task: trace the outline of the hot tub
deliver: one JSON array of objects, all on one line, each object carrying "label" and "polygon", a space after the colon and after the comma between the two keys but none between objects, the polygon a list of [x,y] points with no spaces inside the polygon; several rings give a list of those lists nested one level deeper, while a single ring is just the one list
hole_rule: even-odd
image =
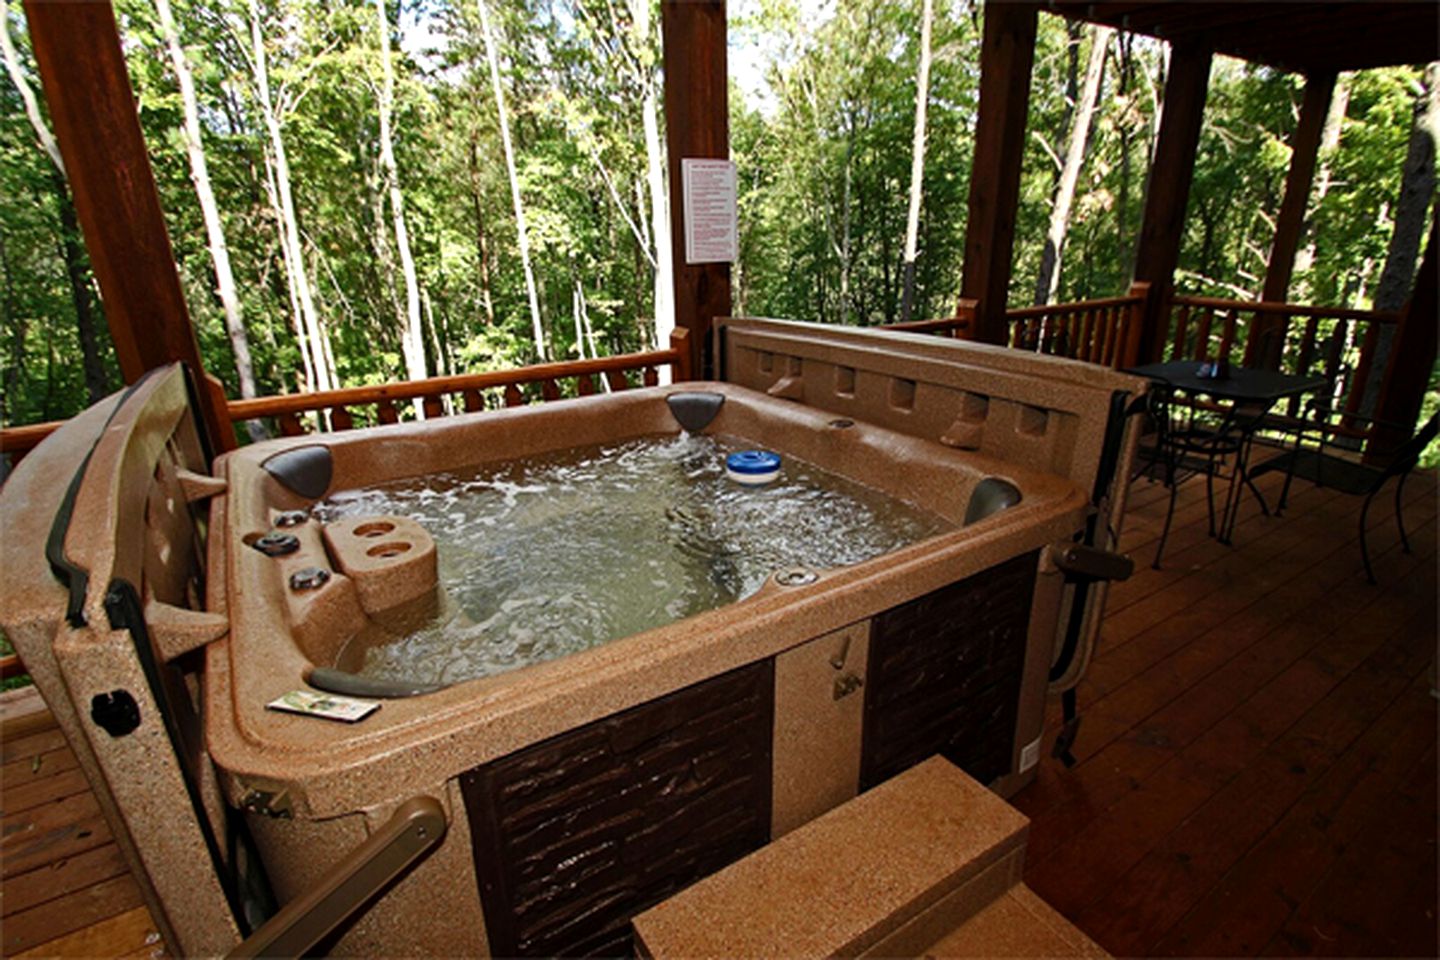
[{"label": "hot tub", "polygon": [[[1106,460],[1105,496],[1131,442],[1110,416],[1130,380],[1032,358],[1017,359],[919,338],[831,335],[787,324],[733,321],[721,336],[726,382],[680,384],[470,416],[258,444],[218,459],[211,478],[196,471],[193,433],[175,410],[176,376],[122,402],[103,430],[76,510],[100,535],[67,537],[76,567],[118,570],[132,540],[142,556],[129,573],[151,642],[174,667],[204,656],[169,682],[171,698],[195,704],[190,734],[169,732],[175,753],[200,833],[151,843],[162,813],[137,809],[151,784],[125,783],[124,762],[107,757],[134,735],[96,732],[95,703],[118,679],[95,668],[89,641],[116,656],[128,640],[84,637],[84,627],[6,623],[44,689],[50,652],[76,706],[61,724],[82,743],[136,847],[153,901],[177,929],[195,921],[204,883],[167,885],[166,872],[200,851],[234,868],[236,855],[215,848],[230,810],[240,810],[280,903],[299,898],[411,797],[439,800],[449,827],[441,844],[326,945],[339,953],[548,955],[628,949],[628,917],[937,751],[1004,794],[1028,782],[1038,755],[1045,687],[1065,624],[1094,625],[1098,605],[1069,589],[1052,561],[1055,547],[1095,534],[1097,493],[1081,482]],[[940,516],[941,532],[870,559],[773,580],[741,600],[548,661],[428,690],[423,683],[368,689],[344,668],[347,645],[376,631],[426,568],[427,530],[387,529],[382,541],[406,546],[348,558],[315,506],[338,492],[573,448],[679,434],[672,398],[679,393],[719,398],[713,419],[695,429],[812,464]],[[353,725],[275,711],[266,706],[321,676],[324,688],[378,692],[376,712]],[[173,573],[204,531],[205,612],[196,611],[198,583]],[[105,609],[113,631],[142,618],[114,617],[114,591],[89,598],[91,628]],[[59,636],[70,629],[86,652],[67,668]],[[189,527],[178,504],[209,502],[207,522]],[[267,535],[294,538],[274,556],[256,547]],[[144,523],[126,518],[125,502],[148,505]],[[137,690],[142,735],[150,701]],[[1108,498],[1101,505],[1112,525],[1120,507]],[[235,925],[197,941],[219,944]],[[100,520],[107,495],[120,515]],[[206,759],[195,759],[200,718]]]}]

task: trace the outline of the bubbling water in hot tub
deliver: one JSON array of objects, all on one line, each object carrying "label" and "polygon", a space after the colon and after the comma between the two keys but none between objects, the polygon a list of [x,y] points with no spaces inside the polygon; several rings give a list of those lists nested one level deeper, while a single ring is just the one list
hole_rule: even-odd
[{"label": "bubbling water in hot tub", "polygon": [[421,522],[437,542],[443,603],[438,617],[402,638],[365,638],[341,655],[343,665],[363,676],[449,684],[556,658],[740,600],[756,592],[779,567],[822,568],[855,564],[954,528],[938,516],[789,456],[780,479],[765,487],[744,487],[725,477],[725,456],[743,445],[720,437],[683,434],[572,450],[335,494],[314,509],[321,522],[366,515],[403,515]]}]

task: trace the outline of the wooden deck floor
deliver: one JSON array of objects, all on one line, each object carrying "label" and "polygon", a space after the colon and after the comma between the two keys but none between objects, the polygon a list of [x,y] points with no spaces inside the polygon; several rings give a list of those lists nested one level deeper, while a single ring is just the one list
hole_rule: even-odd
[{"label": "wooden deck floor", "polygon": [[[1371,547],[1380,587],[1365,583],[1355,536],[1360,501],[1300,484],[1284,519],[1262,517],[1247,497],[1232,548],[1207,538],[1202,485],[1184,486],[1162,571],[1148,569],[1164,511],[1164,490],[1141,480],[1135,487],[1123,544],[1141,563],[1139,573],[1111,593],[1101,647],[1079,692],[1084,720],[1072,770],[1046,757],[1037,781],[1014,801],[1033,820],[1026,877],[1033,889],[1109,950],[1120,955],[1436,955],[1436,701],[1431,694],[1437,642],[1436,474],[1413,477],[1405,494],[1414,554],[1401,553],[1388,498],[1371,511]],[[37,697],[13,693],[0,697],[3,769],[0,773],[0,926],[4,956],[160,956],[163,946],[67,746]],[[1278,484],[1270,477],[1262,486],[1272,501]]]}]

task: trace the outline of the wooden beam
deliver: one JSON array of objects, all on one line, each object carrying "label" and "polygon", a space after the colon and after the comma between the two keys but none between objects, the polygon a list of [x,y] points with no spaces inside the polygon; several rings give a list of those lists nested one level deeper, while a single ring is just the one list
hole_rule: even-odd
[{"label": "wooden beam", "polygon": [[150,369],[180,360],[190,366],[197,379],[200,421],[220,450],[234,447],[234,434],[224,416],[223,391],[216,397],[218,383],[207,380],[181,287],[134,101],[113,8],[109,3],[59,3],[24,0],[29,32],[49,110],[123,376],[132,383]]},{"label": "wooden beam", "polygon": [[1203,48],[1175,47],[1172,51],[1169,74],[1167,78],[1155,158],[1146,191],[1144,218],[1138,243],[1133,281],[1151,283],[1151,292],[1141,330],[1139,352],[1142,362],[1160,360],[1168,329],[1170,299],[1174,292],[1173,277],[1178,259],[1207,91],[1212,53]]},{"label": "wooden beam", "polygon": [[1392,450],[1407,437],[1417,421],[1437,358],[1437,320],[1440,316],[1440,268],[1437,264],[1437,252],[1440,248],[1440,212],[1432,220],[1432,227],[1412,294],[1402,311],[1392,343],[1375,415],[1376,419],[1395,426],[1391,428],[1377,426],[1367,449],[1367,455]]},{"label": "wooden beam", "polygon": [[1331,101],[1337,74],[1332,71],[1307,77],[1299,121],[1292,142],[1292,155],[1286,181],[1284,195],[1278,216],[1261,299],[1274,302],[1287,302],[1293,267],[1314,177],[1325,118]]},{"label": "wooden beam", "polygon": [[1037,3],[986,3],[984,14],[979,105],[970,188],[961,297],[978,301],[975,339],[996,344],[1006,343],[1007,327],[1005,317],[1037,24]]},{"label": "wooden beam", "polygon": [[664,93],[676,326],[688,330],[692,361],[689,368],[702,378],[712,375],[713,365],[707,355],[713,318],[729,316],[731,309],[731,269],[729,263],[686,264],[681,166],[683,158],[729,159],[726,3],[722,0],[666,0],[661,4],[664,57]]}]

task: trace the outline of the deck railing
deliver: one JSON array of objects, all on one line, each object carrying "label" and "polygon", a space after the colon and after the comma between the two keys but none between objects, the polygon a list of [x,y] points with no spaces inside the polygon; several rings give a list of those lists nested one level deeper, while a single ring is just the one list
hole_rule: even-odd
[{"label": "deck railing", "polygon": [[1009,329],[1009,346],[1089,362],[1117,369],[1138,364],[1141,325],[1149,288],[1148,284],[1136,283],[1125,296],[1006,310]]},{"label": "deck railing", "polygon": [[1315,410],[1304,410],[1305,399],[1296,396],[1287,400],[1277,422],[1312,420],[1317,411],[1327,430],[1338,435],[1364,439],[1369,433],[1357,419],[1372,381],[1384,377],[1376,362],[1384,330],[1397,324],[1400,314],[1383,312],[1272,302],[1259,302],[1179,295],[1173,297],[1167,359],[1227,360],[1236,365],[1270,367],[1292,373],[1323,378],[1328,383]]},{"label": "deck railing", "polygon": [[[229,421],[237,424],[256,419],[270,420],[280,436],[293,436],[315,431],[338,431],[366,425],[399,422],[404,404],[418,400],[427,418],[438,417],[456,409],[471,412],[493,407],[516,407],[537,400],[544,403],[568,395],[586,396],[603,390],[620,391],[637,385],[656,386],[661,367],[671,367],[673,380],[687,380],[691,377],[688,331],[678,328],[672,335],[667,349],[584,360],[548,363],[507,370],[449,376],[320,392],[300,393],[227,401]],[[0,430],[0,452],[11,454],[12,465],[59,426],[63,420]]]},{"label": "deck railing", "polygon": [[[1009,329],[1007,344],[1011,347],[1087,361],[1115,368],[1131,366],[1138,362],[1140,326],[1149,289],[1149,284],[1136,283],[1125,296],[1006,310],[1006,318]],[[933,333],[963,339],[974,337],[977,302],[961,298],[954,317],[883,325],[883,329]]]}]

